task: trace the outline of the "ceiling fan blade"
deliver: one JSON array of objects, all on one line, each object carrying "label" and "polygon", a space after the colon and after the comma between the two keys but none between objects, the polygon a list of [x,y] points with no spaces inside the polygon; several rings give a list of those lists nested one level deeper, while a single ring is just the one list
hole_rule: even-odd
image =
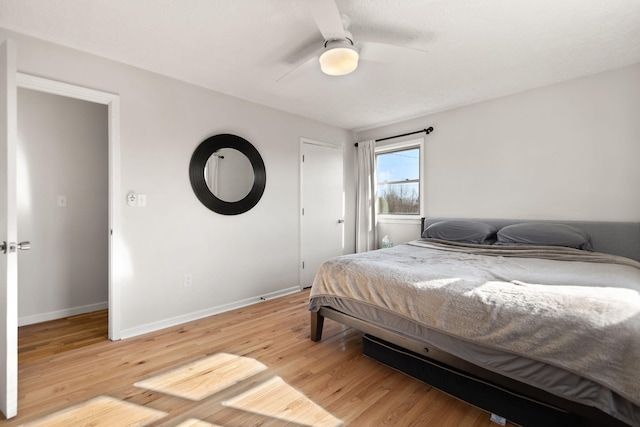
[{"label": "ceiling fan blade", "polygon": [[308,0],[307,3],[318,27],[325,41],[339,39],[344,39],[346,35],[341,16],[336,3],[335,0]]},{"label": "ceiling fan blade", "polygon": [[400,62],[421,60],[425,58],[428,52],[420,49],[395,45],[373,42],[364,42],[359,44],[359,48],[360,58],[364,60],[378,62]]},{"label": "ceiling fan blade", "polygon": [[304,74],[313,71],[311,70],[319,69],[318,60],[318,55],[314,55],[301,62],[276,80],[277,83],[291,81]]}]

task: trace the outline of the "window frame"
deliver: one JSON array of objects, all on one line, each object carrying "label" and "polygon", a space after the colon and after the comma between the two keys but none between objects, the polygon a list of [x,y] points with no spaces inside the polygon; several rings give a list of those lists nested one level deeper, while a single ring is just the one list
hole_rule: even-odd
[{"label": "window frame", "polygon": [[[383,223],[417,223],[419,224],[424,212],[424,187],[425,183],[424,176],[424,137],[407,140],[387,143],[380,145],[377,144],[374,151],[376,159],[375,165],[376,175],[376,213],[377,221]],[[398,151],[400,151],[419,148],[419,214],[381,214],[377,212],[377,195],[378,181],[377,176],[378,168],[377,155]]]}]

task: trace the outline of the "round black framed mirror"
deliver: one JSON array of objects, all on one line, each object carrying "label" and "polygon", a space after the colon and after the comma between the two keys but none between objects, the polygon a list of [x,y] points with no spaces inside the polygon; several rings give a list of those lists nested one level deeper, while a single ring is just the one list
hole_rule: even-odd
[{"label": "round black framed mirror", "polygon": [[[236,215],[246,212],[255,206],[262,197],[266,184],[266,174],[264,162],[256,148],[249,142],[243,138],[232,134],[219,134],[207,138],[197,147],[192,156],[189,167],[189,174],[191,185],[196,196],[206,207],[215,212],[225,215]],[[247,159],[251,167],[246,167]]]}]

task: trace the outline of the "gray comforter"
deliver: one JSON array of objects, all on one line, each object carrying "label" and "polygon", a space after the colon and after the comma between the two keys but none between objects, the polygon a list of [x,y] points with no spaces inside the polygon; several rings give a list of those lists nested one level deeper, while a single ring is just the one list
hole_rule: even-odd
[{"label": "gray comforter", "polygon": [[599,383],[640,406],[640,263],[625,258],[559,247],[505,247],[452,244],[419,240],[393,248],[339,257],[327,261],[320,267],[311,290],[311,310],[319,309],[313,302],[316,297],[336,297],[356,300],[400,315],[426,326],[471,342],[524,356],[557,366]]}]

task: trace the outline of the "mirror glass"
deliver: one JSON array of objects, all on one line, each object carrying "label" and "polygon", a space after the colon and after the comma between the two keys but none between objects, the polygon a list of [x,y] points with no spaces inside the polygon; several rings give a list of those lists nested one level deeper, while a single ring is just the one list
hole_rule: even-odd
[{"label": "mirror glass", "polygon": [[219,199],[226,202],[236,202],[242,200],[248,195],[252,188],[254,183],[254,174],[253,167],[248,157],[238,150],[231,148],[222,148],[210,156],[205,166],[204,173],[204,178],[210,191]]}]

